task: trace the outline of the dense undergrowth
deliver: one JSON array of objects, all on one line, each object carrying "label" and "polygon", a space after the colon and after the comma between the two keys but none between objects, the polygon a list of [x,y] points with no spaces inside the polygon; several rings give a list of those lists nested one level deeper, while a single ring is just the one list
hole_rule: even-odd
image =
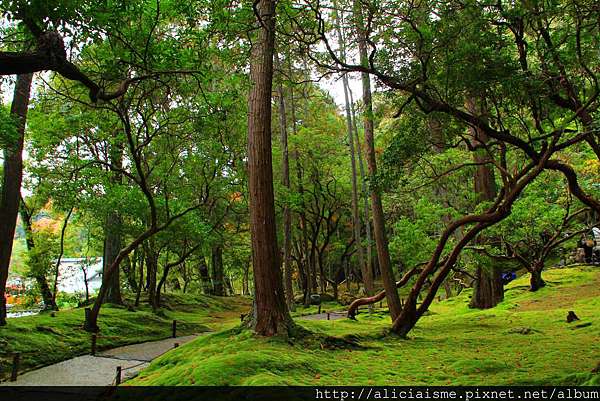
[{"label": "dense undergrowth", "polygon": [[[358,320],[314,321],[297,321],[313,334],[299,338],[257,338],[250,330],[231,329],[199,338],[160,357],[129,384],[136,385],[432,385],[521,385],[600,384],[600,375],[591,372],[600,361],[600,267],[579,267],[547,270],[544,277],[549,285],[535,293],[528,291],[526,275],[507,285],[505,301],[496,308],[483,311],[467,308],[469,291],[432,305],[430,313],[422,319],[407,340],[386,334],[390,319],[385,310],[377,309],[371,316],[365,311],[358,315]],[[574,310],[581,320],[570,324],[565,321],[568,310]],[[332,337],[344,338],[336,342]]]},{"label": "dense undergrowth", "polygon": [[[239,313],[249,308],[247,299],[215,297],[188,294],[182,295],[167,294],[163,300],[164,307],[155,314],[146,303],[132,311],[122,306],[106,305],[102,308],[99,321],[100,331],[97,338],[97,347],[99,351],[119,346],[167,338],[172,335],[172,321],[177,320],[177,335],[186,335],[214,330],[221,330],[239,322]],[[54,317],[49,313],[10,319],[7,326],[0,328],[0,379],[6,379],[10,374],[12,357],[15,352],[21,352],[21,371],[51,364],[76,356],[89,353],[91,345],[90,334],[81,329],[85,314],[83,307],[54,312]]]}]

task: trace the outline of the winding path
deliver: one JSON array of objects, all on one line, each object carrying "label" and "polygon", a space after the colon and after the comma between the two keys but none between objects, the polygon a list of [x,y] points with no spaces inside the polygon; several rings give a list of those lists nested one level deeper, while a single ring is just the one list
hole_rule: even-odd
[{"label": "winding path", "polygon": [[[73,358],[19,375],[16,382],[1,382],[0,386],[109,386],[115,384],[117,366],[122,368],[122,381],[132,378],[149,365],[152,360],[174,348],[176,343],[181,345],[190,341],[199,336],[207,333],[192,335],[119,347],[98,353],[96,356],[86,355]],[[346,312],[325,312],[321,313],[297,317],[298,320],[338,320],[346,317]]]},{"label": "winding path", "polygon": [[149,365],[152,360],[174,348],[176,342],[181,345],[190,341],[202,334],[188,336],[148,342],[120,347],[98,353],[97,356],[86,355],[73,358],[19,375],[16,382],[2,382],[0,386],[14,385],[19,386],[108,386],[114,384],[116,377],[116,370],[118,366],[122,366],[122,381],[127,380]]}]

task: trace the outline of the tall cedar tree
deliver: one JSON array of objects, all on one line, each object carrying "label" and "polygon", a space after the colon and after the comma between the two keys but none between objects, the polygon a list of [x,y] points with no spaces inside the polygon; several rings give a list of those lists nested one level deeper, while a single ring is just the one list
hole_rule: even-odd
[{"label": "tall cedar tree", "polygon": [[261,0],[256,5],[255,12],[259,26],[257,39],[252,48],[250,63],[250,77],[253,85],[250,91],[248,103],[248,160],[250,223],[252,244],[252,255],[255,291],[254,308],[252,320],[252,326],[257,334],[267,336],[278,334],[285,334],[292,323],[285,301],[276,232],[273,181],[271,140],[271,103],[275,30],[275,2],[271,0]]}]

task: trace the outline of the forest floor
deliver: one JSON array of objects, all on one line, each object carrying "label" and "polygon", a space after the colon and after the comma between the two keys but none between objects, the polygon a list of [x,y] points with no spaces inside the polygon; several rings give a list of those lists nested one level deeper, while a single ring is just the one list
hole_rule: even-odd
[{"label": "forest floor", "polygon": [[[185,336],[230,328],[239,323],[240,313],[248,311],[250,304],[248,299],[240,298],[212,297],[192,294],[180,295],[167,294],[163,299],[163,307],[158,314],[153,314],[148,304],[143,304],[133,312],[122,306],[104,305],[99,316],[100,331],[97,338],[97,352],[121,346],[169,338],[172,334],[172,321],[177,319],[177,336]],[[7,326],[0,328],[0,381],[10,377],[12,357],[15,352],[21,353],[20,373],[90,353],[91,343],[91,335],[83,330],[84,308],[78,308],[55,312],[53,318],[49,312],[31,316],[9,319]]]},{"label": "forest floor", "polygon": [[[157,358],[137,377],[126,383],[134,385],[551,385],[600,384],[600,374],[591,373],[600,361],[600,268],[580,266],[548,270],[543,274],[548,286],[534,293],[528,291],[528,277],[524,276],[508,284],[504,302],[492,309],[483,311],[468,308],[469,291],[463,291],[460,295],[432,304],[429,314],[420,320],[407,341],[385,333],[391,322],[385,309],[377,309],[371,316],[365,311],[358,315],[358,320],[303,320],[297,322],[313,333],[296,339],[255,337],[251,331],[234,328],[200,337]],[[569,310],[574,310],[581,320],[568,324],[565,319]]]}]

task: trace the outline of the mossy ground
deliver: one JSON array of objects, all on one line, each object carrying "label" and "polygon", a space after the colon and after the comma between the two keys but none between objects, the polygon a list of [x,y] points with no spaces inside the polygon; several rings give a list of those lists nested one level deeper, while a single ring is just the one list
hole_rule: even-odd
[{"label": "mossy ground", "polygon": [[[365,312],[358,315],[358,320],[314,321],[298,321],[315,334],[301,339],[259,338],[247,330],[232,329],[199,338],[160,357],[129,384],[138,385],[519,385],[600,384],[599,375],[590,373],[600,360],[600,267],[580,267],[548,270],[544,276],[549,285],[534,294],[527,290],[528,276],[508,284],[505,301],[494,309],[482,311],[467,308],[469,292],[432,305],[430,314],[421,319],[407,341],[384,333],[391,323],[384,309],[370,315]],[[323,340],[329,336],[346,337],[360,346],[334,346]],[[573,309],[582,321],[566,324],[566,313]],[[592,323],[584,327],[576,327],[582,323]]]},{"label": "mossy ground", "polygon": [[[186,335],[213,330],[220,330],[235,326],[239,321],[239,313],[249,308],[249,301],[241,298],[210,297],[199,295],[177,295],[167,294],[163,301],[164,307],[156,314],[152,313],[150,307],[145,303],[134,311],[128,311],[126,307],[106,305],[101,309],[99,320],[100,331],[97,340],[98,351],[125,345],[167,338],[172,335],[172,321],[177,319],[177,335]],[[21,352],[21,371],[47,365],[90,352],[91,336],[82,329],[84,314],[83,307],[55,312],[55,318],[48,313],[32,316],[9,319],[6,327],[0,327],[0,379],[6,379],[10,374],[13,353]]]}]

